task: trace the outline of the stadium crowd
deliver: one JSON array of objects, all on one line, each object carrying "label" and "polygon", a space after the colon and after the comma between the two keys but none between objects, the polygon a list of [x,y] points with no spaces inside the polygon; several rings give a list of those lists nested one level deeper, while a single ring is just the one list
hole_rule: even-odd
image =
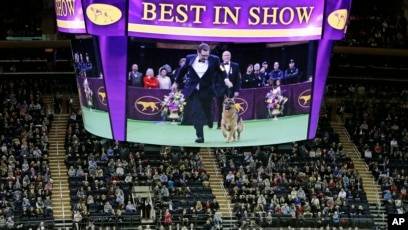
[{"label": "stadium crowd", "polygon": [[274,147],[266,148],[257,147],[240,151],[229,149],[217,149],[217,159],[225,177],[224,185],[231,196],[235,216],[240,220],[242,226],[252,226],[254,223],[262,227],[323,227],[372,227],[373,221],[362,185],[362,180],[355,169],[353,163],[339,142],[338,136],[333,132],[327,119],[320,118],[318,133],[314,140],[307,141],[293,144],[290,149],[281,150]]},{"label": "stadium crowd", "polygon": [[[219,211],[219,205],[209,186],[209,178],[198,149],[168,147],[146,148],[141,144],[117,142],[96,137],[86,132],[83,126],[81,111],[71,113],[65,141],[67,172],[69,176],[73,219],[80,226],[118,224],[139,224],[157,217],[162,228],[179,225],[181,227],[222,226],[223,219]],[[225,178],[225,188],[231,196],[231,201],[235,216],[242,226],[297,226],[370,227],[374,224],[362,186],[361,178],[355,170],[353,164],[329,124],[330,119],[321,116],[316,138],[309,141],[295,143],[287,149],[278,149],[272,146],[245,148],[216,148],[216,156]],[[47,161],[49,144],[47,138],[53,118],[52,108],[42,102],[41,95],[53,84],[46,81],[24,80],[20,81],[6,80],[2,82],[1,133],[2,213],[0,217],[8,227],[49,225],[53,224],[51,196],[52,192],[52,180]],[[407,90],[397,87],[384,90],[380,87],[374,87],[352,84],[328,84],[326,96],[344,98],[339,115],[350,113],[352,117],[346,119],[346,128],[383,190],[384,204],[388,213],[404,213],[407,183],[406,174],[407,144],[406,113],[408,106],[406,102]],[[154,194],[150,197],[139,197],[132,192],[132,186],[149,186]]]},{"label": "stadium crowd", "polygon": [[406,169],[408,165],[407,161],[408,157],[407,146],[408,148],[407,115],[408,109],[407,98],[408,96],[407,91],[403,86],[387,87],[388,86],[378,87],[373,86],[367,90],[362,86],[359,86],[360,90],[349,90],[355,86],[349,85],[347,90],[341,90],[347,99],[343,101],[341,108],[339,111],[340,115],[349,114],[346,117],[345,126],[350,136],[350,138],[356,145],[362,157],[371,171],[375,179],[381,186],[382,192],[381,196],[384,200],[383,204],[387,209],[388,214],[406,213],[407,208],[402,201],[406,200],[406,191],[408,186]]},{"label": "stadium crowd", "polygon": [[[68,170],[72,206],[74,215],[78,215],[78,224],[85,225],[90,222],[96,226],[100,226],[121,224],[125,225],[151,223],[158,221],[162,227],[173,225],[177,225],[184,228],[207,225],[220,227],[222,220],[219,212],[219,205],[209,186],[209,176],[206,171],[197,148],[187,148],[161,147],[150,149],[141,144],[119,142],[96,137],[86,132],[83,126],[82,116],[79,112],[75,117],[71,116],[66,135],[66,162]],[[151,191],[152,195],[141,195],[136,192],[140,189],[131,190],[133,186],[146,186],[151,187],[146,191]]]},{"label": "stadium crowd", "polygon": [[0,229],[30,228],[42,228],[53,225],[53,214],[51,197],[53,190],[53,182],[49,167],[48,156],[48,151],[49,147],[48,136],[52,123],[53,115],[50,105],[45,105],[42,99],[42,95],[49,87],[49,82],[45,81],[37,81],[33,79],[21,79],[17,80],[3,80],[1,85],[0,126],[0,143],[1,149],[0,156],[1,160],[0,167],[1,180],[0,187],[1,192],[0,213]]}]

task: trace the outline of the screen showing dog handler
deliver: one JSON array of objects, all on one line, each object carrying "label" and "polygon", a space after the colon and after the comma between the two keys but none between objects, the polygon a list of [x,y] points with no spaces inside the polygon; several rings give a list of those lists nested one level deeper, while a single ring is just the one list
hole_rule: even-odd
[{"label": "screen showing dog handler", "polygon": [[178,88],[178,83],[182,83],[186,76],[187,80],[184,89],[184,93],[187,98],[187,103],[191,103],[191,111],[194,118],[192,119],[197,138],[196,138],[195,142],[200,143],[204,143],[204,133],[203,128],[204,124],[207,124],[209,128],[213,128],[213,108],[212,104],[214,95],[214,85],[217,75],[224,75],[224,83],[227,88],[232,88],[233,85],[225,73],[224,73],[218,57],[214,55],[210,55],[210,46],[205,43],[201,43],[197,49],[197,54],[187,55],[186,61],[177,74],[172,89],[177,92]]},{"label": "screen showing dog handler", "polygon": [[[139,63],[139,71],[143,72],[149,67],[158,70],[165,66],[172,67],[167,72],[173,83],[170,90],[158,89],[148,90],[127,85],[127,137],[129,141],[142,139],[148,143],[166,143],[170,145],[191,146],[248,146],[290,142],[307,138],[308,127],[311,108],[313,79],[315,62],[316,41],[280,43],[239,44],[229,43],[192,43],[162,42],[150,44],[135,39],[130,40],[128,64]],[[296,60],[297,76],[296,81],[285,81],[285,73],[292,60]],[[178,64],[181,59],[185,60],[182,65]],[[282,74],[271,74],[278,71]],[[275,67],[272,63],[280,63]],[[271,63],[269,70],[267,63]],[[138,52],[143,51],[143,56]],[[140,45],[145,47],[141,50]]]},{"label": "screen showing dog handler", "polygon": [[[186,43],[171,41],[161,42],[153,40],[149,43],[135,38],[129,38],[127,71],[123,79],[126,83],[126,140],[151,144],[163,144],[185,146],[248,146],[290,142],[305,139],[307,135],[311,108],[313,79],[315,62],[316,41],[281,43],[236,44],[232,43]],[[77,76],[85,122],[87,129],[102,136],[110,132],[109,111],[107,101],[110,96],[106,92],[103,78],[92,78],[79,74]],[[129,83],[129,73],[136,62],[138,66],[138,72],[144,73],[150,68],[156,73],[164,69],[172,85],[171,89],[148,89]],[[292,64],[292,60],[296,60],[298,75],[296,82],[286,81],[285,74],[286,68]],[[87,41],[78,41],[72,43],[80,45]],[[94,54],[94,59],[98,61],[98,56]],[[269,70],[267,63],[271,63]]]},{"label": "screen showing dog handler", "polygon": [[[204,1],[196,0],[103,1],[81,0],[58,5],[55,9],[57,30],[70,35],[78,92],[80,96],[85,129],[95,135],[116,140],[159,145],[210,147],[226,146],[233,147],[280,144],[314,138],[316,135],[322,100],[334,41],[344,39],[349,21],[351,1],[341,0],[301,0],[289,1],[249,0],[240,2],[217,0]],[[245,123],[245,131],[225,138],[223,134],[222,119],[225,114],[224,101],[227,97],[234,100],[234,111],[239,115],[235,127],[240,127],[239,121]],[[224,127],[224,134],[229,131],[229,127]]]}]

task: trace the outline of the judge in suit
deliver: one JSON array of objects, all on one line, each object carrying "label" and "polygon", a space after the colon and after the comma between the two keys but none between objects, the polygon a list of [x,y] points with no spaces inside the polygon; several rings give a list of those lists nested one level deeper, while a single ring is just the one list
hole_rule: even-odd
[{"label": "judge in suit", "polygon": [[[187,99],[187,103],[191,103],[191,111],[194,118],[192,122],[195,129],[197,138],[196,138],[195,142],[200,143],[204,143],[204,133],[203,128],[206,123],[210,129],[213,127],[213,119],[212,102],[215,94],[214,90],[214,86],[217,76],[221,71],[220,61],[218,57],[210,54],[210,49],[209,45],[205,43],[201,43],[198,47],[197,54],[187,55],[185,63],[178,72],[174,83],[172,87],[173,91],[177,90],[179,84],[181,84],[184,76],[186,76],[186,80],[183,92]],[[233,85],[225,75],[224,82],[230,89]]]},{"label": "judge in suit", "polygon": [[128,77],[128,84],[132,86],[141,87],[143,87],[143,75],[142,73],[138,71],[138,66],[137,64],[133,64],[132,66],[132,70],[129,72]]},{"label": "judge in suit", "polygon": [[[217,129],[221,129],[221,119],[223,107],[223,102],[226,97],[231,98],[239,96],[239,92],[241,87],[241,77],[240,73],[239,64],[231,61],[231,53],[228,51],[223,51],[222,57],[223,63],[221,63],[221,67],[222,73],[218,75],[218,77],[215,86],[216,99],[218,111],[217,117],[218,121],[217,125]],[[232,88],[228,88],[224,82],[225,76],[231,81],[233,86]]]}]

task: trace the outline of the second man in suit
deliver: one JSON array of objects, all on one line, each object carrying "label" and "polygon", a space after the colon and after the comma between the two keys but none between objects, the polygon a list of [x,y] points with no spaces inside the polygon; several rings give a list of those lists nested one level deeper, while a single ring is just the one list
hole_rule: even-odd
[{"label": "second man in suit", "polygon": [[[215,86],[216,100],[218,112],[217,115],[218,122],[217,127],[219,130],[221,127],[221,119],[223,107],[223,102],[226,97],[231,98],[239,96],[239,92],[241,87],[240,83],[241,79],[239,64],[231,61],[231,53],[228,51],[223,51],[222,57],[223,63],[221,63],[221,68],[222,72],[218,76]],[[227,87],[224,81],[225,77],[229,79],[233,86],[230,88]]]}]

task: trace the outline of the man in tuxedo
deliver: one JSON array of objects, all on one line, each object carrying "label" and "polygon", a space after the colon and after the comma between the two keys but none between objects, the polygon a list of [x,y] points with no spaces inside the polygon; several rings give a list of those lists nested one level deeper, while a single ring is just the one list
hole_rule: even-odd
[{"label": "man in tuxedo", "polygon": [[[226,97],[231,98],[239,96],[239,92],[241,87],[241,77],[240,73],[239,64],[231,61],[231,53],[228,51],[223,51],[222,57],[223,63],[221,63],[221,70],[222,72],[218,75],[217,80],[215,86],[216,99],[218,111],[217,118],[218,120],[217,129],[221,129],[221,119],[223,107],[223,102]],[[228,88],[224,82],[225,76],[232,82],[233,86],[232,88]]]},{"label": "man in tuxedo", "polygon": [[[182,82],[184,76],[186,76],[186,80],[183,92],[187,99],[187,103],[191,103],[191,111],[194,118],[192,122],[196,132],[197,137],[195,141],[197,143],[204,143],[204,133],[203,128],[206,123],[210,129],[213,127],[213,119],[212,102],[215,94],[214,89],[214,84],[217,76],[221,71],[220,61],[218,57],[210,54],[210,49],[209,45],[205,43],[201,43],[198,47],[196,54],[187,55],[185,64],[181,67],[176,76],[175,82],[171,88],[174,92]],[[224,82],[230,89],[233,85],[230,81],[225,75]]]},{"label": "man in tuxedo", "polygon": [[139,87],[143,87],[143,75],[142,73],[138,71],[138,66],[137,64],[133,64],[132,66],[132,70],[129,72],[128,77],[128,81],[129,85]]}]

